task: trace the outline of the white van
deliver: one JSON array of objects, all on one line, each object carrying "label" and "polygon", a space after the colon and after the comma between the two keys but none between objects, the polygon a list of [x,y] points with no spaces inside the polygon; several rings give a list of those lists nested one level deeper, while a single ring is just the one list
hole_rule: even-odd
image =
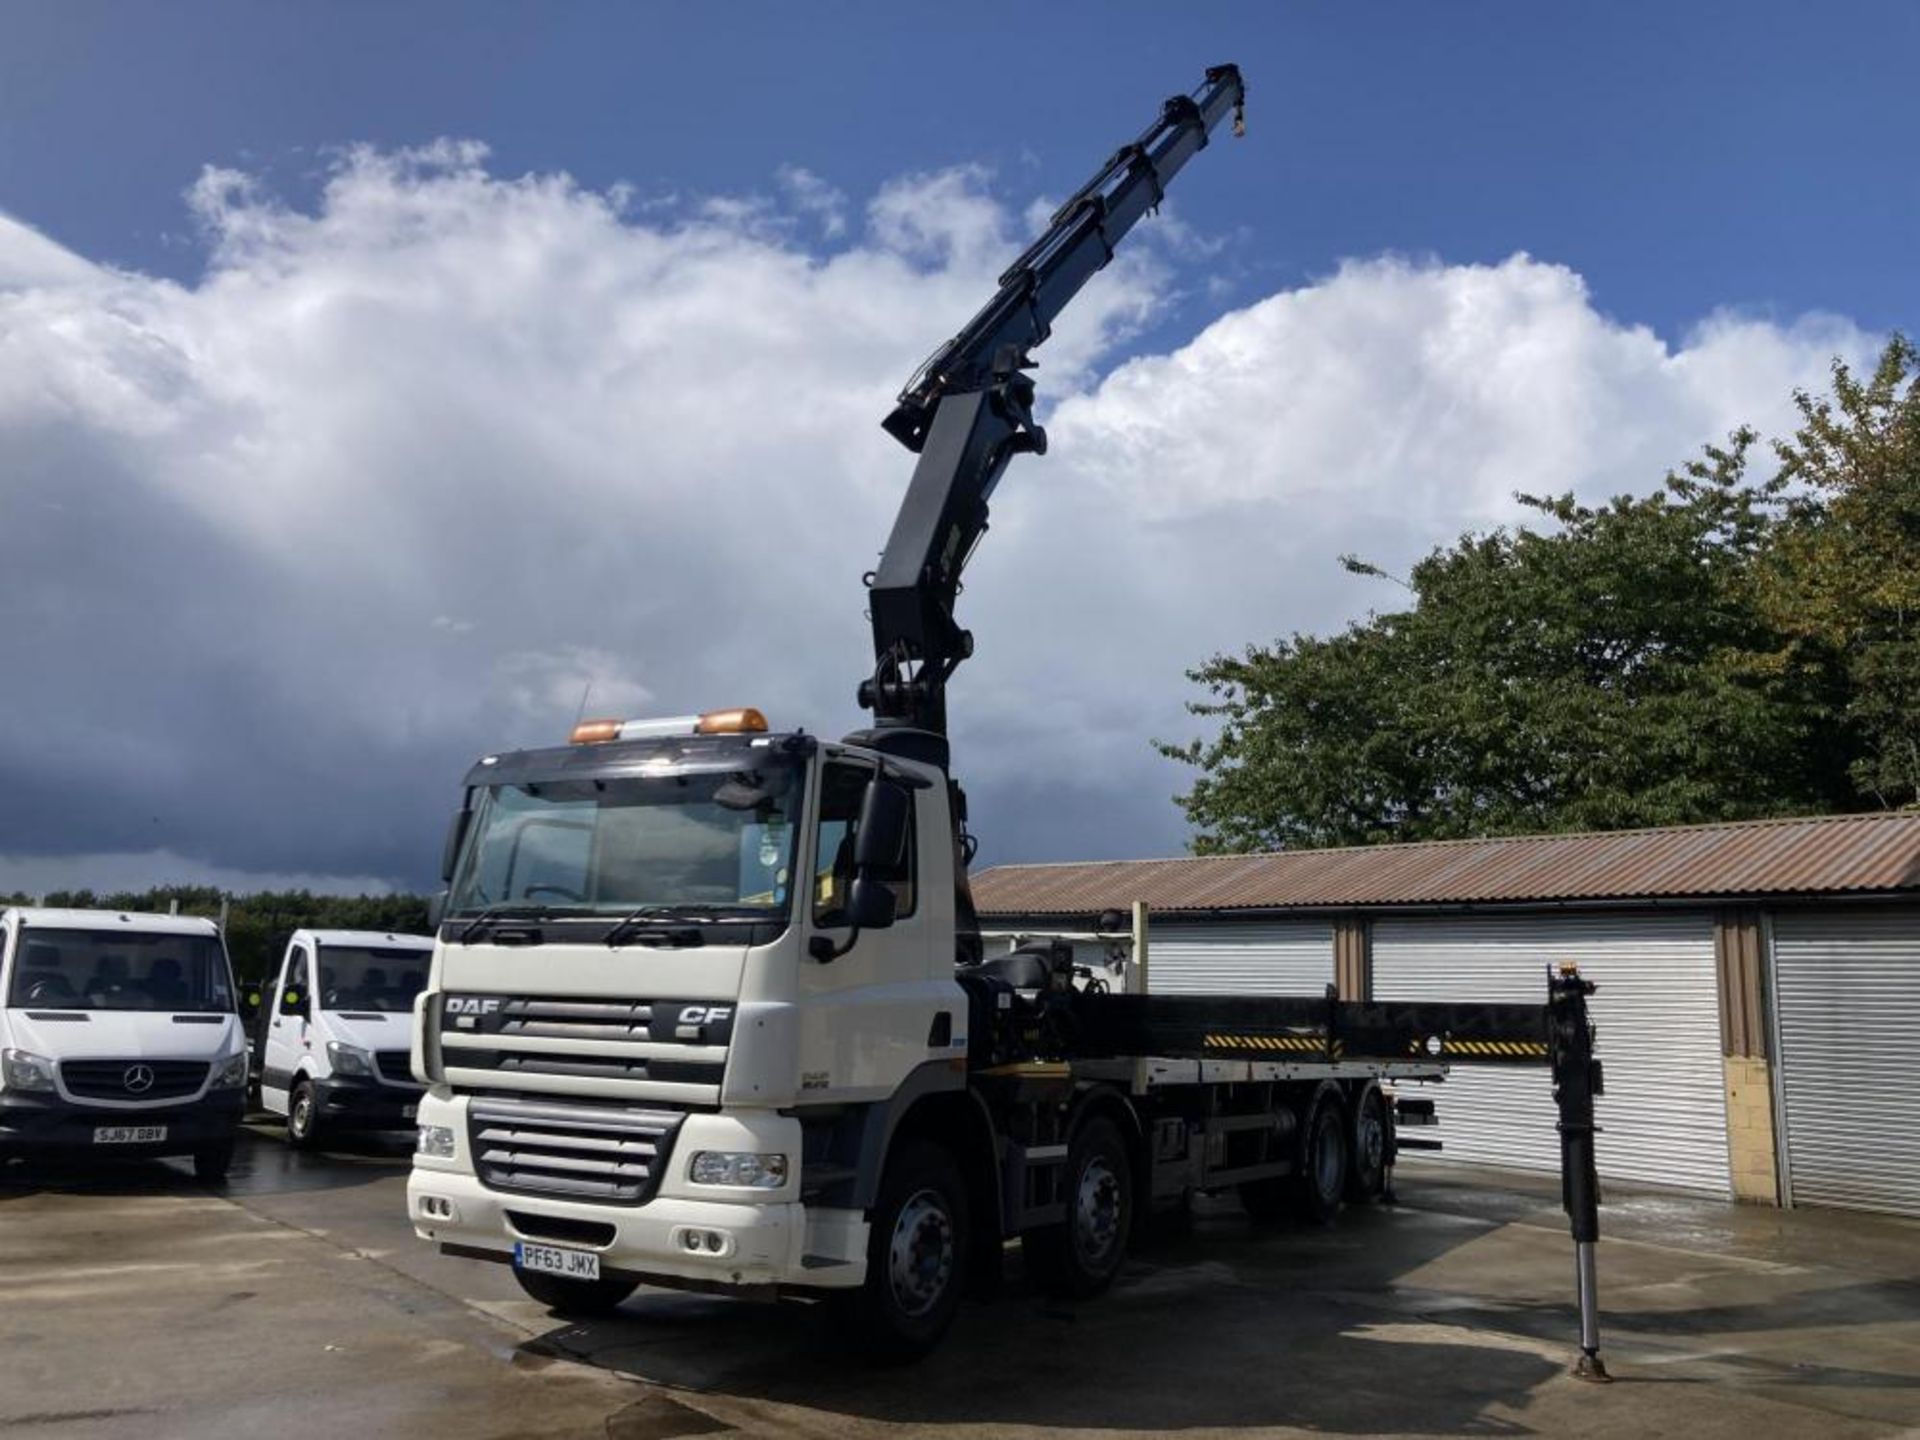
[{"label": "white van", "polygon": [[16,907],[0,912],[0,1157],[57,1152],[68,1156],[191,1155],[199,1178],[216,1181],[228,1172],[244,1108],[248,1057],[228,958],[217,925],[210,919],[126,912]]},{"label": "white van", "polygon": [[431,936],[338,930],[296,930],[262,1008],[261,1097],[263,1109],[286,1118],[288,1141],[296,1147],[309,1146],[326,1129],[378,1130],[413,1126],[422,1087],[412,1078],[410,1053],[413,999],[426,985],[433,944]]}]

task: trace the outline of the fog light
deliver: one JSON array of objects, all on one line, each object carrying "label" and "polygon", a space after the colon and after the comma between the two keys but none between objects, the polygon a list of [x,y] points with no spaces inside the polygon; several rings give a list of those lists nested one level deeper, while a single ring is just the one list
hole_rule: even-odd
[{"label": "fog light", "polygon": [[705,1236],[705,1246],[708,1251],[715,1254],[720,1253],[724,1247],[724,1241],[722,1236],[715,1232],[707,1232]]},{"label": "fog light", "polygon": [[436,1158],[452,1159],[456,1152],[455,1132],[453,1127],[423,1124],[418,1127],[416,1150],[418,1154]]},{"label": "fog light", "polygon": [[766,1189],[782,1188],[788,1175],[788,1157],[781,1153],[735,1152],[697,1152],[692,1157],[688,1171],[691,1183],[705,1185]]},{"label": "fog light", "polygon": [[682,1238],[684,1247],[690,1251],[698,1251],[701,1244],[699,1233],[692,1230],[684,1231]]}]

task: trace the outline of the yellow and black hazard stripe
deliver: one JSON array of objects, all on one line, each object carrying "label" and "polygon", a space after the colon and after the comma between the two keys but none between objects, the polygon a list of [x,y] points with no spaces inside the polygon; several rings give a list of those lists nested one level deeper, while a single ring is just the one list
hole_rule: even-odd
[{"label": "yellow and black hazard stripe", "polygon": [[[1435,1037],[1441,1040],[1440,1059],[1452,1056],[1533,1060],[1548,1058],[1548,1045],[1541,1041],[1505,1041],[1454,1039],[1450,1037]],[[1411,1054],[1431,1054],[1425,1041],[1417,1039],[1410,1043],[1409,1050]]]},{"label": "yellow and black hazard stripe", "polygon": [[1204,1038],[1204,1048],[1290,1054],[1310,1054],[1340,1058],[1343,1044],[1336,1040],[1330,1046],[1324,1036],[1207,1034]]}]

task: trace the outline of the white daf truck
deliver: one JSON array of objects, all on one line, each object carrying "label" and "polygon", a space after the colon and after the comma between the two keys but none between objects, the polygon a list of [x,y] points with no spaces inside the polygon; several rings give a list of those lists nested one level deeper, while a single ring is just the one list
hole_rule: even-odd
[{"label": "white daf truck", "polygon": [[485,756],[470,770],[444,853],[445,896],[429,982],[414,1011],[413,1067],[425,1086],[407,1204],[417,1232],[449,1253],[511,1264],[524,1290],[565,1315],[607,1311],[644,1283],[770,1298],[837,1300],[875,1358],[910,1358],[936,1343],[968,1287],[989,1285],[1013,1239],[1043,1286],[1088,1297],[1112,1282],[1144,1212],[1202,1191],[1234,1191],[1256,1215],[1291,1208],[1317,1221],[1384,1193],[1401,1121],[1432,1112],[1386,1089],[1392,1080],[1437,1080],[1460,1056],[1555,1067],[1584,1287],[1588,1286],[1593,1068],[1581,981],[1558,976],[1543,1006],[1395,1005],[1312,997],[1154,996],[1077,985],[1072,942],[1044,943],[987,959],[969,895],[964,796],[949,772],[945,683],[973,646],[953,615],[965,563],[987,528],[987,500],[1012,456],[1045,450],[1027,369],[1054,316],[1162,195],[1165,184],[1242,99],[1238,70],[1224,65],[1109,161],[1004,277],[999,295],[913,378],[884,427],[920,457],[881,560],[867,581],[875,664],[857,694],[875,724],[838,742],[772,729],[758,709],[581,724],[568,745]]},{"label": "white daf truck", "polygon": [[412,1129],[422,1087],[414,1080],[410,1063],[411,1017],[414,1001],[426,984],[433,943],[431,937],[385,932],[301,929],[291,937],[260,1013],[261,1108],[285,1120],[287,1142],[300,1149],[313,1145],[326,1131]]},{"label": "white daf truck", "polygon": [[217,926],[209,919],[132,912],[14,907],[0,914],[0,1157],[58,1155],[70,1159],[190,1155],[199,1178],[217,1181],[228,1172],[246,1099],[247,1054],[229,962]]}]

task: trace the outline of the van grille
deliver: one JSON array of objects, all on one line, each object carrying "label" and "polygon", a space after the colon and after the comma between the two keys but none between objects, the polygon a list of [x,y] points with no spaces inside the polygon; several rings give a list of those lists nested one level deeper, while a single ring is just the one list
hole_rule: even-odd
[{"label": "van grille", "polygon": [[[198,1094],[205,1082],[209,1067],[205,1061],[131,1060],[72,1060],[60,1062],[61,1077],[69,1093],[80,1097],[128,1102],[174,1100]],[[139,1083],[150,1073],[151,1084]]]},{"label": "van grille", "polygon": [[583,1198],[612,1203],[641,1204],[652,1197],[685,1114],[676,1111],[603,1106],[561,1105],[492,1098],[470,1101],[467,1114],[469,1144],[477,1175],[487,1188],[514,1193]]}]

